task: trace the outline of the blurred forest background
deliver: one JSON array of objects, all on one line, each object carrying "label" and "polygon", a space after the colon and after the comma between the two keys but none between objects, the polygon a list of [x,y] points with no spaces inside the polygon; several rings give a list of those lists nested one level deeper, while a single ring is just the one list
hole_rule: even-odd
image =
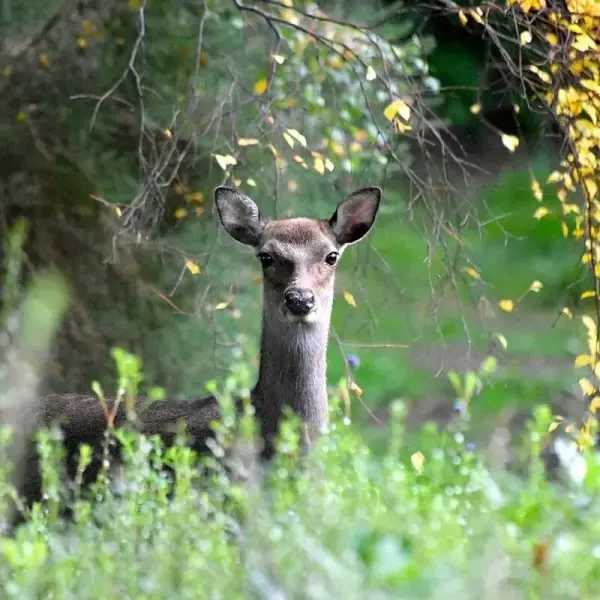
[{"label": "blurred forest background", "polygon": [[[447,419],[453,410],[454,394],[446,373],[476,368],[484,355],[496,354],[500,368],[471,407],[482,436],[493,427],[520,427],[533,404],[546,401],[562,414],[584,410],[572,359],[582,350],[582,336],[561,311],[577,303],[584,286],[579,249],[562,238],[559,216],[534,217],[546,179],[559,159],[560,141],[554,130],[507,85],[496,54],[477,26],[465,27],[435,2],[331,1],[314,5],[302,1],[153,0],[3,0],[0,6],[0,235],[4,241],[21,216],[27,220],[24,281],[46,266],[55,267],[70,283],[71,301],[44,380],[44,391],[86,391],[92,380],[115,381],[111,348],[120,344],[143,358],[146,385],[161,385],[170,397],[203,396],[206,380],[224,377],[233,359],[245,352],[255,367],[260,318],[260,271],[252,254],[229,240],[218,227],[211,194],[216,184],[236,185],[256,201],[265,215],[328,216],[342,196],[363,184],[381,185],[385,191],[381,216],[368,242],[349,250],[340,266],[329,359],[331,385],[349,374],[363,392],[352,400],[352,415],[378,444],[391,400],[402,398],[409,402],[409,423]],[[501,299],[522,297],[513,311],[502,310]],[[517,136],[519,147],[508,148],[504,136]],[[3,293],[4,309],[14,299]],[[532,191],[532,177],[543,184]]]}]

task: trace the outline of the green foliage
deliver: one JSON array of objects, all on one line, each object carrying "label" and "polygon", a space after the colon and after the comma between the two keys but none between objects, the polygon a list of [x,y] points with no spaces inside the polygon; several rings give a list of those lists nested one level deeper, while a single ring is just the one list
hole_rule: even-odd
[{"label": "green foliage", "polygon": [[[241,454],[245,468],[225,469],[209,455],[201,460],[205,475],[200,478],[193,452],[178,443],[167,451],[155,440],[120,430],[117,434],[124,448],[124,466],[118,482],[99,481],[90,497],[80,490],[71,498],[72,520],[67,524],[57,516],[63,493],[57,473],[60,441],[47,432],[39,436],[46,498],[12,537],[0,537],[0,578],[3,598],[13,598],[204,597],[272,597],[279,594],[310,598],[337,597],[425,598],[446,597],[449,591],[471,599],[490,592],[494,598],[510,598],[521,593],[533,598],[593,598],[600,578],[597,566],[598,513],[593,498],[600,485],[600,462],[589,452],[584,455],[588,465],[584,481],[560,489],[546,479],[541,461],[542,443],[552,417],[551,410],[540,406],[531,420],[525,448],[531,465],[525,479],[486,467],[486,460],[466,441],[470,433],[461,414],[445,431],[426,426],[415,441],[406,439],[403,404],[394,404],[388,428],[384,454],[375,457],[342,409],[341,396],[332,395],[330,432],[308,457],[300,458],[296,420],[286,420],[278,446],[279,454],[268,470],[262,473],[250,454]],[[222,399],[247,390],[248,370],[240,365],[224,384],[214,388]],[[232,438],[223,435],[219,447],[231,449]],[[173,468],[174,483],[160,467]],[[81,464],[90,460],[84,449]]]}]

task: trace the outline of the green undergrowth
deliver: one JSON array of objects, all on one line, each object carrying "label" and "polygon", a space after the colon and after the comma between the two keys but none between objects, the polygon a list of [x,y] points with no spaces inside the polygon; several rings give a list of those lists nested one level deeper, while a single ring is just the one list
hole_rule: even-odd
[{"label": "green undergrowth", "polygon": [[[210,455],[202,459],[203,477],[192,452],[180,444],[165,451],[157,441],[127,431],[116,432],[124,446],[124,464],[118,484],[102,478],[88,494],[76,486],[68,488],[59,481],[60,445],[50,432],[39,436],[47,500],[35,508],[13,537],[0,537],[0,586],[3,598],[35,599],[180,598],[496,598],[595,598],[600,584],[600,503],[600,464],[592,453],[581,456],[585,477],[558,487],[544,476],[540,454],[552,414],[542,405],[535,412],[521,447],[528,474],[524,479],[504,471],[472,445],[467,412],[480,400],[473,394],[476,380],[486,384],[495,364],[488,361],[479,373],[452,376],[456,394],[470,404],[443,430],[429,425],[409,440],[405,430],[405,407],[400,401],[392,404],[383,451],[374,455],[357,427],[346,416],[344,380],[332,392],[330,430],[303,461],[298,448],[297,422],[290,418],[283,427],[277,459],[265,470],[252,458],[252,413],[246,414],[233,437],[233,421],[224,420]],[[251,369],[239,364],[221,386],[210,385],[227,407],[232,395],[248,390]],[[70,522],[59,517],[65,503],[73,510]],[[173,487],[161,466],[166,464],[176,473]],[[125,387],[132,374],[120,369],[120,385]],[[0,488],[4,501],[11,490],[5,481]]]}]

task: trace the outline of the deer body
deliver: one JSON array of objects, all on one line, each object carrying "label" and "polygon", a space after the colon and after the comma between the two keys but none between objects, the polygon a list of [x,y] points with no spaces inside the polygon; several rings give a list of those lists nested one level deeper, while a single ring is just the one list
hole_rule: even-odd
[{"label": "deer body", "polygon": [[[329,220],[298,218],[268,221],[263,219],[255,203],[239,191],[224,187],[215,189],[215,202],[223,228],[237,241],[253,248],[263,268],[263,307],[259,370],[256,384],[251,394],[264,443],[263,455],[266,459],[273,454],[273,440],[277,433],[284,406],[289,406],[300,418],[305,427],[305,442],[310,444],[328,421],[326,356],[334,291],[335,267],[345,247],[363,238],[375,221],[381,196],[379,188],[370,187],[358,190],[341,202]],[[33,419],[34,426],[49,426],[58,422],[62,428],[70,476],[74,474],[79,444],[88,443],[98,452],[108,425],[99,400],[94,397],[69,394],[42,397]],[[221,416],[216,398],[210,397],[193,401],[163,401],[151,403],[139,398],[135,408],[139,427],[143,433],[159,435],[167,445],[172,443],[178,422],[183,421],[192,445],[198,451],[204,451],[206,439],[211,435],[210,423]],[[39,500],[41,491],[36,459],[30,447],[27,469],[21,488],[28,502]],[[126,421],[124,406],[119,406],[114,423],[117,427]],[[88,480],[94,478],[99,468],[99,458],[89,469]]]}]

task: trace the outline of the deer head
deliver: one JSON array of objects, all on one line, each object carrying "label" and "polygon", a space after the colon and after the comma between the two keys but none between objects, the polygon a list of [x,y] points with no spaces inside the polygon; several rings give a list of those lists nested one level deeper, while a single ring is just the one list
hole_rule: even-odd
[{"label": "deer head", "polygon": [[262,266],[263,274],[264,324],[274,331],[279,329],[289,334],[289,328],[313,328],[322,325],[328,328],[334,292],[334,278],[337,264],[345,248],[359,241],[369,232],[375,221],[381,197],[381,190],[376,187],[365,187],[354,192],[341,202],[329,220],[317,220],[306,218],[294,218],[268,221],[262,218],[256,204],[242,192],[226,187],[218,187],[215,191],[215,200],[220,219],[225,229],[235,240],[253,248]]}]

